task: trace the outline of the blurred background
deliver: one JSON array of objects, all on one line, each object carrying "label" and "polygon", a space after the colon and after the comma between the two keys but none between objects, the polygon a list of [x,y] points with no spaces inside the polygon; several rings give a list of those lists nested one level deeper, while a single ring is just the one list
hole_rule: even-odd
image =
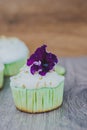
[{"label": "blurred background", "polygon": [[38,0],[0,0],[0,35],[13,36],[19,37],[19,38],[25,42],[30,49],[31,53],[40,45],[44,43],[48,45],[48,50],[52,51],[52,52],[57,54],[59,57],[72,56],[70,57],[77,56],[82,56],[87,55],[87,0]]}]

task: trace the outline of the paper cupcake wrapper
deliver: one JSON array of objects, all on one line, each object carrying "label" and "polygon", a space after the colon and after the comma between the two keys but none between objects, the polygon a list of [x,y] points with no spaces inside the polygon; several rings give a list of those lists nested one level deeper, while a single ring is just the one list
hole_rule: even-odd
[{"label": "paper cupcake wrapper", "polygon": [[64,82],[61,82],[60,85],[56,86],[58,87],[52,88],[47,88],[35,89],[31,89],[33,90],[29,89],[16,87],[11,87],[12,91],[15,104],[18,109],[25,112],[33,113],[44,112],[49,111],[55,109],[61,105],[63,100],[63,96]]},{"label": "paper cupcake wrapper", "polygon": [[4,70],[0,71],[0,90],[3,86],[4,76]]},{"label": "paper cupcake wrapper", "polygon": [[16,75],[19,71],[22,66],[26,63],[26,60],[27,58],[20,60],[19,61],[8,64],[3,65],[5,66],[4,74],[5,76],[9,76]]}]

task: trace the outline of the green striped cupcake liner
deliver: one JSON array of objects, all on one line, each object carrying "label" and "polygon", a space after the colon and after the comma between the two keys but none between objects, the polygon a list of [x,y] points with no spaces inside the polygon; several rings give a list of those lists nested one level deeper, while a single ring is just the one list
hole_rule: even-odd
[{"label": "green striped cupcake liner", "polygon": [[3,70],[1,71],[0,72],[0,89],[4,88],[3,87],[4,77],[4,70]]},{"label": "green striped cupcake liner", "polygon": [[63,99],[63,93],[64,85],[64,81],[62,81],[58,86],[54,88],[46,87],[41,88],[37,89],[31,89],[16,87],[11,87],[12,92],[14,101],[15,103],[16,108],[20,110],[21,111],[31,113],[36,113],[45,112],[56,109],[57,108],[62,105]]}]

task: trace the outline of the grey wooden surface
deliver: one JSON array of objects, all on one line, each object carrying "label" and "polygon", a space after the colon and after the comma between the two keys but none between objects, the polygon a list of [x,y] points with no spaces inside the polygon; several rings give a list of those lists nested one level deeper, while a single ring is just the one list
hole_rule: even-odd
[{"label": "grey wooden surface", "polygon": [[64,58],[60,60],[61,64],[65,67],[67,72],[65,78],[64,100],[62,107],[58,109],[47,113],[39,114],[29,114],[18,111],[15,107],[14,104],[10,87],[9,86],[9,78],[5,78],[4,88],[1,92],[0,90],[0,130],[87,130],[87,57],[84,57],[80,58]]}]

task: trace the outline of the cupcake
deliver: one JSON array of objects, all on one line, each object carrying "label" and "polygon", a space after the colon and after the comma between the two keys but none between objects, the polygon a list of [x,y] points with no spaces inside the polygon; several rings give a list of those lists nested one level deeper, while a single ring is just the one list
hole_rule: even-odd
[{"label": "cupcake", "polygon": [[46,45],[43,45],[36,50],[34,54],[33,53],[27,61],[26,65],[25,65],[20,69],[20,73],[15,76],[11,77],[10,80],[11,81],[10,84],[14,100],[16,108],[23,112],[34,113],[47,112],[55,109],[61,106],[63,101],[63,97],[64,81],[64,76],[59,74],[59,70],[56,71],[56,68],[58,61],[57,57],[53,54],[49,52],[46,52]]},{"label": "cupcake", "polygon": [[0,61],[0,88],[1,90],[3,86],[4,76],[4,66],[2,62],[1,63],[1,58]]},{"label": "cupcake", "polygon": [[29,52],[28,49],[24,43],[25,42],[23,42],[17,38],[12,37],[8,38],[4,37],[1,37],[0,40],[0,57],[2,58],[4,65],[5,69],[4,72],[5,76],[10,76],[14,75],[18,73],[20,68],[25,64],[28,56],[29,56]]},{"label": "cupcake", "polygon": [[60,75],[64,75],[65,73],[65,68],[59,65],[56,65],[55,67],[55,71]]}]

